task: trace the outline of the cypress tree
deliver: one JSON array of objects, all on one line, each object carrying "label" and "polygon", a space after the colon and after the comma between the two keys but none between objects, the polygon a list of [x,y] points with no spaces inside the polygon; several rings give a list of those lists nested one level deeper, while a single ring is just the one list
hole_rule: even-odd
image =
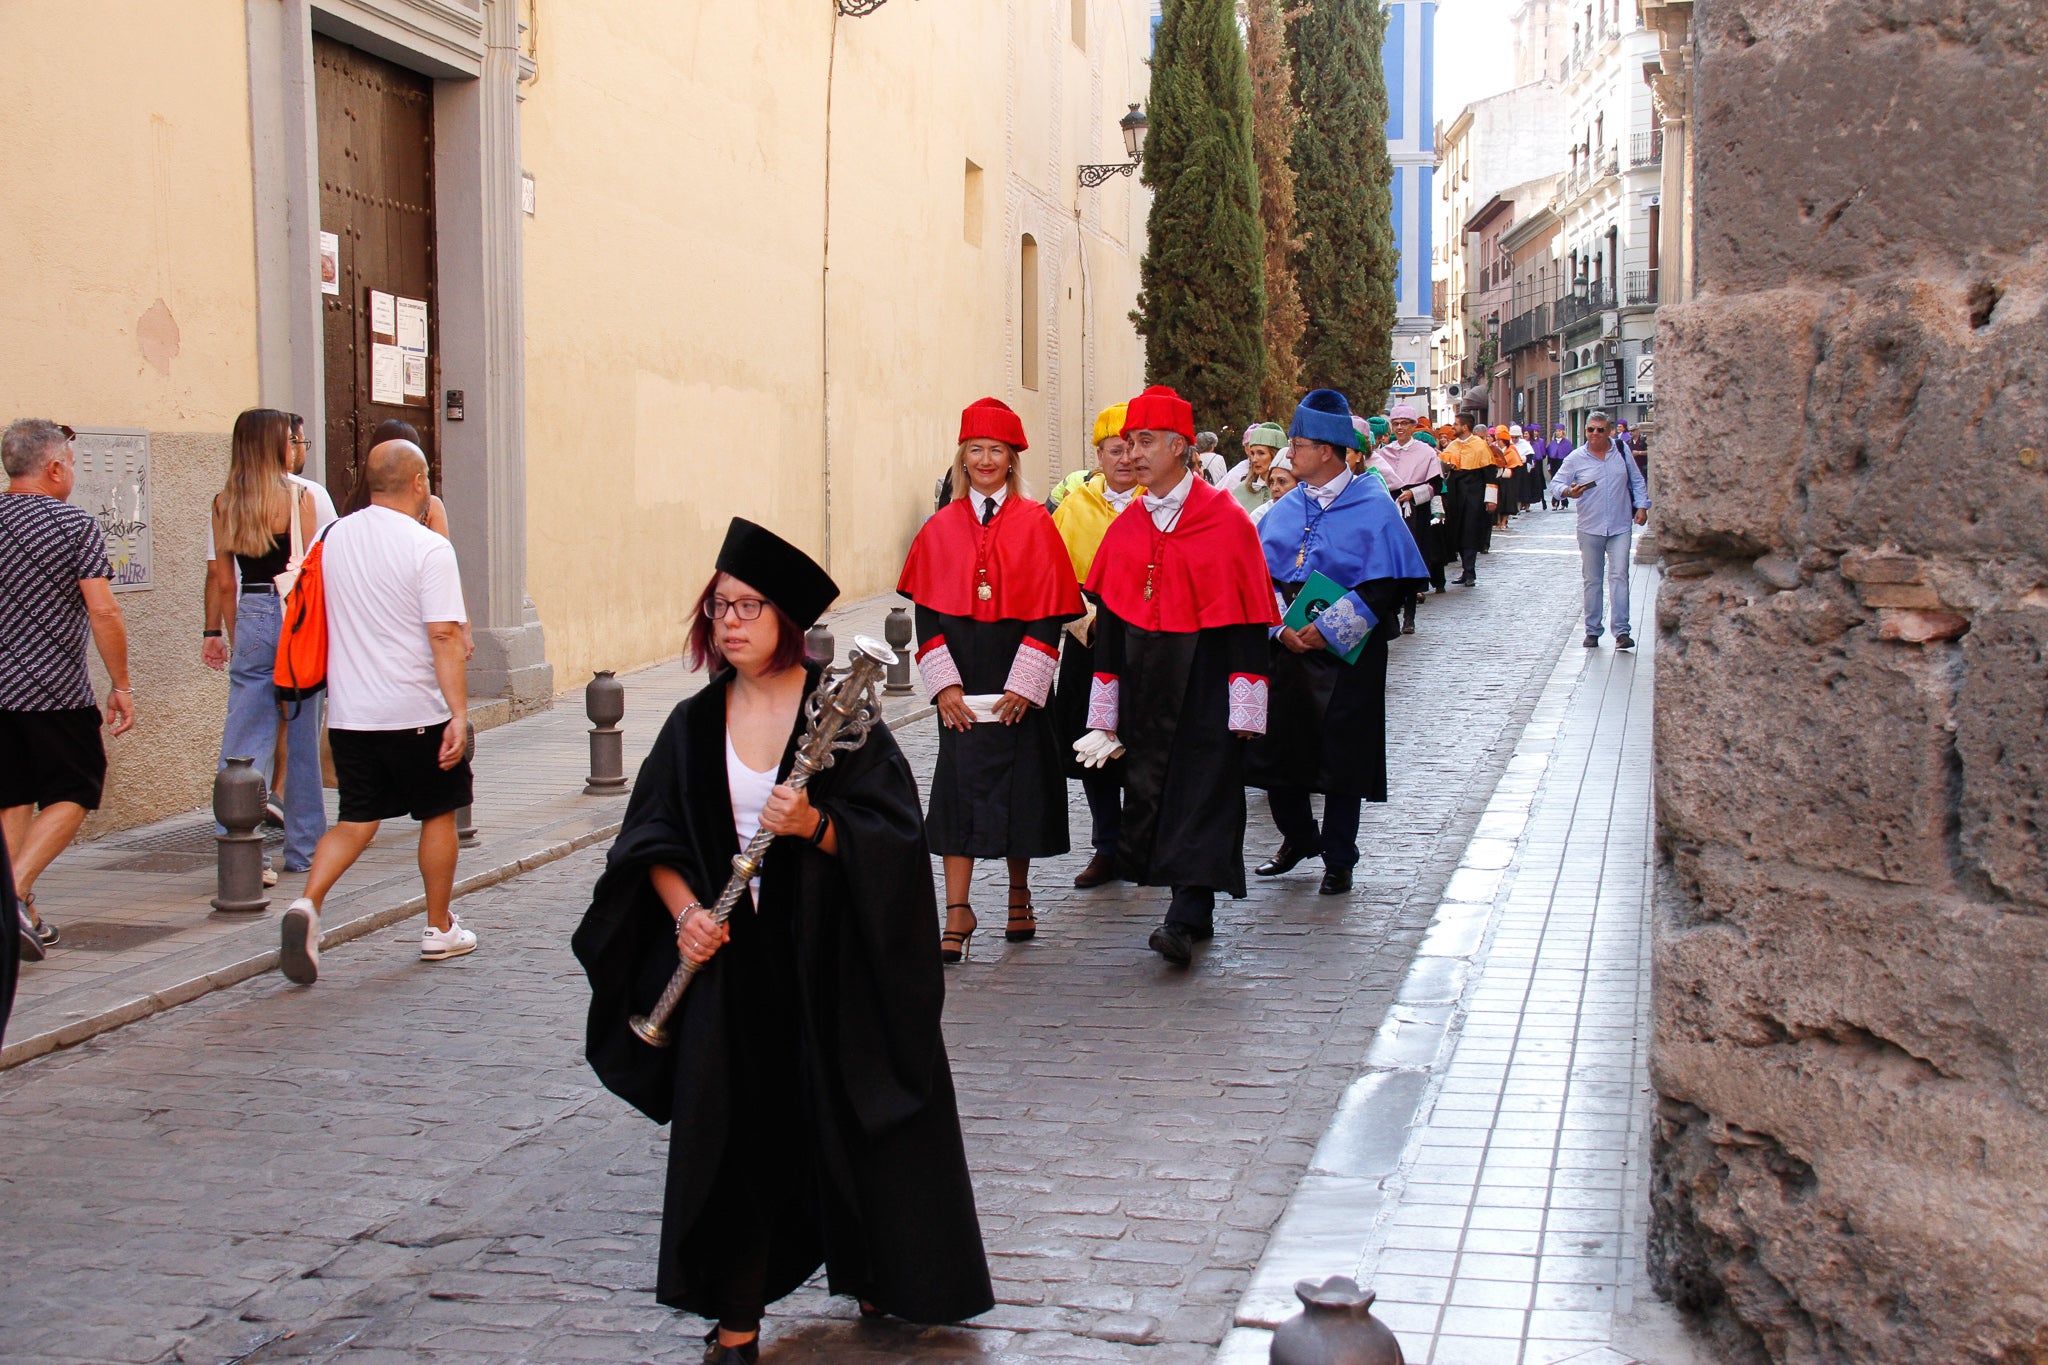
[{"label": "cypress tree", "polygon": [[1375,411],[1387,398],[1392,370],[1391,338],[1396,316],[1391,161],[1385,144],[1388,104],[1381,53],[1387,20],[1379,0],[1318,0],[1292,22],[1297,98],[1302,117],[1293,142],[1298,236],[1296,271],[1307,321],[1300,359],[1305,382],[1344,390],[1359,411]]},{"label": "cypress tree", "polygon": [[1263,236],[1252,144],[1252,92],[1244,45],[1237,26],[1235,0],[1165,0],[1152,63],[1148,137],[1141,177],[1154,190],[1135,323],[1147,342],[1147,367],[1151,382],[1171,385],[1192,403],[1200,426],[1239,427],[1256,412],[1264,363]]},{"label": "cypress tree", "polygon": [[1288,46],[1281,0],[1244,0],[1246,49],[1253,90],[1254,160],[1258,176],[1264,239],[1264,274],[1267,302],[1264,331],[1265,363],[1260,386],[1260,413],[1269,420],[1284,419],[1291,411],[1301,390],[1297,380],[1298,354],[1306,317],[1294,273],[1295,233],[1295,175],[1288,159],[1300,116],[1294,97],[1292,61]]}]

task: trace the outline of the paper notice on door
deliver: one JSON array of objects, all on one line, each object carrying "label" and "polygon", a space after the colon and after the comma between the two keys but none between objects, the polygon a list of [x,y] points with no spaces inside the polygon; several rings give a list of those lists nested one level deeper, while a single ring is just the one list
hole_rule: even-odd
[{"label": "paper notice on door", "polygon": [[427,356],[401,352],[403,359],[402,391],[406,398],[424,398],[427,392]]},{"label": "paper notice on door", "polygon": [[324,231],[319,234],[319,272],[321,293],[325,295],[339,295],[341,291],[339,261],[339,243],[338,234]]},{"label": "paper notice on door", "polygon": [[426,301],[401,297],[395,299],[395,338],[400,350],[410,355],[425,356],[428,350],[427,335],[427,306]]},{"label": "paper notice on door", "polygon": [[376,290],[369,290],[369,302],[371,318],[370,327],[373,336],[393,337],[396,329],[396,297]]},{"label": "paper notice on door", "polygon": [[398,405],[404,403],[403,380],[404,354],[395,346],[381,343],[373,343],[371,349],[371,403]]}]

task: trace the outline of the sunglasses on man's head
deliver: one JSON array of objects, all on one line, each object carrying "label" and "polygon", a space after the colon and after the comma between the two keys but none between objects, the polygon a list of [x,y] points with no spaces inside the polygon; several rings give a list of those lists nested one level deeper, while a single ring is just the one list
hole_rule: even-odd
[{"label": "sunglasses on man's head", "polygon": [[76,432],[67,425],[57,424],[59,430],[67,442],[75,440]]}]

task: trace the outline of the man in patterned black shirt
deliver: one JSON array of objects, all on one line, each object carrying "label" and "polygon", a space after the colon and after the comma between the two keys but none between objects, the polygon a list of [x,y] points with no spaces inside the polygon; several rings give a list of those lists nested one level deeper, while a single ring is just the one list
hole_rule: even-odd
[{"label": "man in patterned black shirt", "polygon": [[59,934],[35,913],[33,889],[36,878],[72,840],[89,810],[99,806],[106,768],[100,714],[84,651],[90,633],[111,680],[106,718],[114,734],[125,733],[135,722],[123,617],[110,589],[111,571],[100,526],[89,514],[67,502],[76,480],[70,429],[44,420],[22,419],[7,427],[0,449],[10,486],[0,498],[0,818],[22,907],[18,918],[24,958],[40,961]]}]

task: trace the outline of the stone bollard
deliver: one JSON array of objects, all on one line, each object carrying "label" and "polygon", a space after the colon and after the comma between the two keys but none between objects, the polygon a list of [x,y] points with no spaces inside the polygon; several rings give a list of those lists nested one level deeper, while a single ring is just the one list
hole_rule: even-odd
[{"label": "stone bollard", "polygon": [[[455,815],[459,847],[473,847],[478,841],[478,832],[474,823],[473,803],[458,808]],[[467,728],[464,759],[473,763],[476,749],[476,730],[472,722]]]},{"label": "stone bollard", "polygon": [[1376,1296],[1371,1290],[1361,1290],[1352,1279],[1338,1275],[1320,1283],[1307,1279],[1298,1282],[1294,1290],[1304,1306],[1303,1313],[1284,1322],[1274,1332],[1269,1355],[1270,1365],[1404,1365],[1404,1357],[1393,1332],[1369,1312]]},{"label": "stone bollard", "polygon": [[806,653],[810,660],[822,664],[828,676],[835,672],[836,638],[829,626],[821,621],[805,633]]},{"label": "stone bollard", "polygon": [[217,894],[211,903],[217,911],[236,913],[260,913],[270,905],[263,886],[264,844],[261,828],[267,797],[267,784],[249,757],[230,757],[217,774],[213,794],[213,808],[216,819],[226,832],[217,836]]},{"label": "stone bollard", "polygon": [[884,638],[894,657],[886,669],[885,694],[904,695],[914,692],[911,671],[912,659],[910,645],[914,635],[913,624],[908,610],[901,606],[890,609],[885,622]]},{"label": "stone bollard", "polygon": [[604,795],[623,794],[628,782],[623,772],[623,734],[618,725],[625,712],[625,688],[611,670],[598,670],[586,688],[586,712],[593,725],[590,735],[590,772],[583,794]]}]

